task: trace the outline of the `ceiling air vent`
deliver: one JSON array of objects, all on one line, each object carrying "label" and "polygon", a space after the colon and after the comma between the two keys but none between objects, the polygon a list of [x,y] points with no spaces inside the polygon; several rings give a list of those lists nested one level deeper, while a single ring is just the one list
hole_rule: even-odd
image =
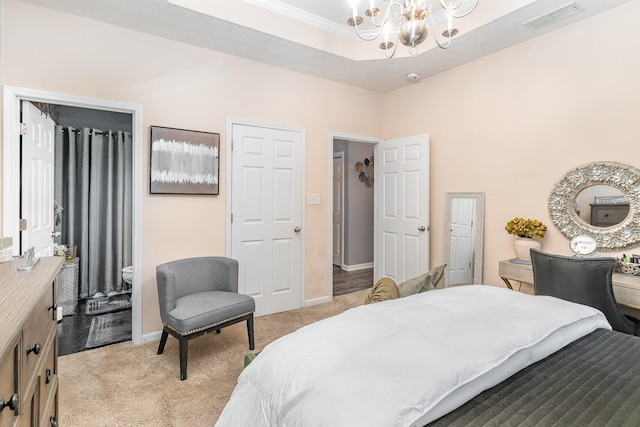
[{"label": "ceiling air vent", "polygon": [[575,2],[572,2],[568,4],[552,11],[539,16],[523,23],[523,25],[533,30],[539,29],[545,26],[550,25],[558,21],[584,11],[582,7]]}]

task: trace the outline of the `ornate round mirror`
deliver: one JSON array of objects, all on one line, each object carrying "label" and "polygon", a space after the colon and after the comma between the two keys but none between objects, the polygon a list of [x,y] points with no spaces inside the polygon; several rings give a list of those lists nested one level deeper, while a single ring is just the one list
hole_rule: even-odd
[{"label": "ornate round mirror", "polygon": [[570,239],[576,236],[586,234],[595,238],[599,250],[612,250],[623,249],[640,243],[640,170],[625,164],[613,162],[593,162],[570,170],[555,184],[549,198],[549,208],[551,220],[562,233]]}]

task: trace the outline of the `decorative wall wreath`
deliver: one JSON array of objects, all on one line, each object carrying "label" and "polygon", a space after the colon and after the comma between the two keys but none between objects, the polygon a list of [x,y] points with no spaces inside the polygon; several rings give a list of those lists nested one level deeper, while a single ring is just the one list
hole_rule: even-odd
[{"label": "decorative wall wreath", "polygon": [[369,188],[374,185],[374,156],[368,157],[370,158],[365,158],[362,162],[360,161],[356,162],[355,167],[356,171],[360,174],[358,176],[360,181],[365,183],[366,187]]}]

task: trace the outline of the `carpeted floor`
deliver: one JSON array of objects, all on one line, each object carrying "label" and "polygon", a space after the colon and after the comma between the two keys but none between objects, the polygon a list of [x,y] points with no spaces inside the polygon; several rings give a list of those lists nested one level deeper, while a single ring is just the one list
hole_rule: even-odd
[{"label": "carpeted floor", "polygon": [[[170,336],[163,355],[156,355],[158,341],[135,346],[130,341],[59,357],[60,398],[59,403],[61,425],[72,427],[79,426],[164,426],[183,427],[213,426],[235,386],[236,380],[242,369],[244,355],[249,352],[245,322],[224,328],[220,334],[209,334],[189,341],[188,379],[180,382],[179,371],[178,342]],[[331,302],[282,313],[255,318],[255,351],[259,351],[272,341],[305,325],[361,304],[367,289],[336,297]]]}]

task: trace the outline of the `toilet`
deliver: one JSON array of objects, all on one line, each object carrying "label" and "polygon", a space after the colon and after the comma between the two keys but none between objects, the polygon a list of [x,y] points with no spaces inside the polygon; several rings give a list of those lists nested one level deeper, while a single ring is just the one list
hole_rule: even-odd
[{"label": "toilet", "polygon": [[130,287],[132,283],[133,277],[133,267],[131,266],[127,266],[122,269],[122,278],[129,286]]}]

